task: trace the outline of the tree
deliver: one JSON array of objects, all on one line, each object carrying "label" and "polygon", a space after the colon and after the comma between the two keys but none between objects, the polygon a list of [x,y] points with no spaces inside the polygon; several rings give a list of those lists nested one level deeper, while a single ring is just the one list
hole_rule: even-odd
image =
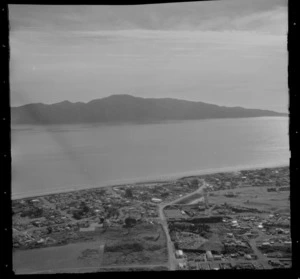
[{"label": "tree", "polygon": [[47,232],[48,234],[52,233],[52,229],[49,225],[47,228]]},{"label": "tree", "polygon": [[85,213],[89,212],[90,209],[89,208],[85,203],[86,202],[81,202],[81,203],[80,207],[83,213]]},{"label": "tree", "polygon": [[129,188],[128,187],[125,191],[125,197],[130,198],[134,197],[133,196],[132,190]]},{"label": "tree", "polygon": [[197,180],[196,178],[192,180],[191,183],[192,186],[198,186],[198,178]]},{"label": "tree", "polygon": [[81,211],[77,211],[77,210],[73,212],[73,218],[77,220],[81,219],[82,218],[82,214]]},{"label": "tree", "polygon": [[98,191],[98,193],[100,196],[104,196],[106,192],[106,191],[102,189]]},{"label": "tree", "polygon": [[113,207],[111,208],[109,208],[107,214],[107,215],[109,218],[115,216],[119,216],[119,212],[118,209],[117,209]]},{"label": "tree", "polygon": [[169,196],[169,192],[165,192],[161,194],[161,197],[165,198]]},{"label": "tree", "polygon": [[136,223],[136,219],[131,217],[127,217],[124,221],[125,223],[125,227],[129,228],[135,225]]}]

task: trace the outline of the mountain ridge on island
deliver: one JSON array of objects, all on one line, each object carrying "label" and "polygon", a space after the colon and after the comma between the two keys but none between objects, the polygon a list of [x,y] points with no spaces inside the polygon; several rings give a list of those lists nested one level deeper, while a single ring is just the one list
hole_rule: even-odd
[{"label": "mountain ridge on island", "polygon": [[86,103],[80,102],[73,103],[69,101],[64,101],[52,104],[34,103],[11,108],[11,124],[67,124],[100,123],[145,122],[153,121],[211,119],[222,118],[238,118],[253,117],[276,116],[288,116],[288,114],[268,110],[256,109],[248,109],[240,107],[226,107],[202,102],[168,98],[142,98],[126,94],[120,95],[113,95],[99,99],[92,100]]}]

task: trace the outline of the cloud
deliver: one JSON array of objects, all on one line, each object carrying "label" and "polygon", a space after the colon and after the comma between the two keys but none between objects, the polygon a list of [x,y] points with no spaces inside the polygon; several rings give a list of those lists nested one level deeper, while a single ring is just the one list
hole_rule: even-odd
[{"label": "cloud", "polygon": [[287,34],[287,27],[288,23],[287,14],[287,9],[284,7],[279,7],[271,11],[262,12],[262,13],[253,14],[240,18],[235,19],[232,24],[236,29],[245,30],[252,30],[258,32],[283,35]]},{"label": "cloud", "polygon": [[156,5],[116,6],[52,6],[20,5],[10,5],[10,18],[12,30],[31,29],[39,30],[74,31],[118,30],[131,29],[158,30],[237,30],[249,30],[260,31],[261,28],[264,32],[270,27],[270,32],[276,33],[281,32],[285,32],[287,19],[287,0],[221,0],[223,1],[199,2],[169,3]]},{"label": "cloud", "polygon": [[259,11],[248,13],[243,12],[242,14],[236,13],[233,14],[229,13],[220,13],[217,15],[212,15],[208,17],[196,19],[185,17],[181,18],[177,18],[177,21],[174,20],[170,29],[177,30],[189,30],[193,31],[197,30],[208,31],[247,31],[261,33],[265,33],[277,35],[285,35],[287,32],[287,26],[288,22],[287,15],[287,7],[278,6],[271,10],[263,11]]},{"label": "cloud", "polygon": [[[32,9],[16,6],[10,12],[13,27],[10,34],[11,60],[12,65],[11,88],[16,92],[23,92],[30,100],[51,103],[66,99],[73,101],[86,101],[112,94],[136,91],[136,95],[152,97],[168,96],[204,100],[214,96],[213,100],[221,103],[227,99],[233,100],[239,98],[241,106],[251,99],[248,93],[253,91],[258,96],[264,87],[263,93],[269,96],[284,94],[286,87],[286,29],[287,19],[286,6],[280,5],[279,0],[248,1],[221,0],[223,1],[156,5],[144,5],[133,8],[108,6],[98,7],[83,6],[79,8],[67,7],[52,7],[36,6]],[[15,94],[12,102],[25,102]],[[260,105],[259,98],[252,101]],[[282,102],[283,97],[278,97],[278,103]]]}]

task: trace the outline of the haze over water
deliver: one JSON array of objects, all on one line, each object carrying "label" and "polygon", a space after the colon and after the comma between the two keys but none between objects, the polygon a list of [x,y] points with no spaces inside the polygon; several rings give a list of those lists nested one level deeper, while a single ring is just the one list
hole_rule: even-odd
[{"label": "haze over water", "polygon": [[264,167],[289,164],[289,158],[288,117],[263,117],[261,118],[219,119],[146,124],[104,125],[34,126],[24,126],[12,127],[12,197],[16,198],[66,190],[87,188],[155,179],[164,179],[208,172],[256,167]]}]

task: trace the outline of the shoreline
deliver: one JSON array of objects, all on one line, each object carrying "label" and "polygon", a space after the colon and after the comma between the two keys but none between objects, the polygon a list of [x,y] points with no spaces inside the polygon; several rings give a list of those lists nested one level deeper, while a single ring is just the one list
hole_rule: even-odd
[{"label": "shoreline", "polygon": [[163,119],[159,120],[131,121],[125,121],[95,122],[89,122],[67,123],[53,123],[49,124],[41,123],[11,123],[12,130],[26,130],[30,127],[36,127],[45,129],[53,127],[55,128],[57,127],[59,128],[65,126],[70,127],[68,126],[74,127],[78,126],[93,127],[113,126],[132,125],[136,125],[159,124],[166,124],[182,122],[191,121],[198,121],[221,120],[226,120],[230,119],[231,120],[240,119],[263,118],[274,118],[283,117],[288,118],[290,113],[275,112],[281,114],[285,115],[262,116],[258,116],[226,117],[208,118],[190,119],[169,119],[165,120]]},{"label": "shoreline", "polygon": [[97,189],[102,188],[110,188],[120,186],[141,184],[162,183],[166,183],[181,179],[189,178],[197,176],[218,174],[219,173],[225,173],[242,171],[251,170],[256,170],[261,169],[268,168],[289,167],[289,163],[267,164],[248,166],[225,167],[221,168],[207,169],[195,171],[188,171],[180,173],[176,173],[172,174],[149,177],[129,179],[121,179],[108,182],[95,186],[89,185],[86,187],[81,186],[77,188],[56,189],[52,191],[35,194],[19,194],[11,195],[11,200],[17,200],[29,198],[41,197],[50,195],[57,194],[72,192]]}]

